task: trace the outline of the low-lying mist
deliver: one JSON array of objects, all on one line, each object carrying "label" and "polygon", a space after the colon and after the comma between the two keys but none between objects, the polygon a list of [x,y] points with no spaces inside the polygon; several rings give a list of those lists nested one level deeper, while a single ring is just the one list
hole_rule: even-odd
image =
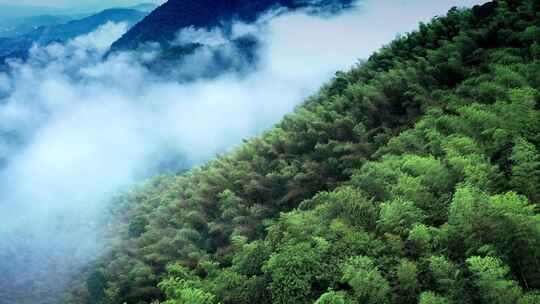
[{"label": "low-lying mist", "polygon": [[[146,54],[119,53],[107,54],[109,46],[127,30],[126,24],[107,23],[92,33],[72,40],[65,44],[35,45],[28,60],[11,60],[8,73],[0,73],[0,107],[0,274],[0,303],[12,303],[12,299],[44,299],[43,294],[35,294],[38,290],[53,294],[59,291],[73,272],[99,255],[102,243],[95,225],[113,195],[162,169],[164,164],[176,160],[177,168],[189,168],[228,150],[279,121],[283,115],[290,112],[338,70],[350,68],[360,58],[365,58],[397,35],[414,29],[420,21],[427,21],[436,14],[443,14],[452,6],[469,6],[485,1],[409,1],[371,0],[361,2],[353,10],[334,16],[319,17],[299,12],[266,16],[254,25],[234,24],[233,33],[225,35],[218,29],[186,29],[178,34],[179,40],[188,39],[226,50],[227,58],[240,65],[238,50],[227,45],[232,36],[249,34],[257,38],[259,45],[256,66],[244,73],[228,72],[212,78],[201,78],[181,83],[165,75],[158,75],[148,70],[143,58],[154,56],[151,50]],[[213,61],[207,47],[203,47],[174,68],[184,75],[195,74],[212,67]]]}]

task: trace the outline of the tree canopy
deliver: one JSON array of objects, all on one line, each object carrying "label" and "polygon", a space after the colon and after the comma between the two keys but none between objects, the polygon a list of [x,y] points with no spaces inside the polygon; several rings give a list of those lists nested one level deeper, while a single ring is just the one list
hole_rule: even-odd
[{"label": "tree canopy", "polygon": [[276,304],[289,303],[345,304],[352,303],[416,303],[427,304],[472,303],[540,303],[540,191],[540,1],[531,0],[501,0],[464,10],[454,9],[389,44],[350,71],[337,73],[334,79],[271,130],[203,166],[180,175],[158,177],[117,198],[109,228],[114,236],[110,251],[83,275],[89,279],[73,288],[69,303],[133,304],[154,303]]}]

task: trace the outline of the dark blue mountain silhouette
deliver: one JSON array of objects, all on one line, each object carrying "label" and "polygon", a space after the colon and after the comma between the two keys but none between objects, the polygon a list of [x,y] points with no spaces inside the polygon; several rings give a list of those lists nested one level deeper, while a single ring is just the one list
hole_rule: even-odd
[{"label": "dark blue mountain silhouette", "polygon": [[353,0],[169,0],[150,14],[126,33],[123,37],[113,44],[112,50],[132,50],[147,42],[157,42],[162,45],[166,45],[175,38],[178,31],[185,27],[206,28],[211,28],[232,20],[240,20],[244,22],[254,21],[260,15],[272,8],[284,7],[288,9],[295,9],[307,7],[315,7],[327,10],[334,10],[350,5]]}]

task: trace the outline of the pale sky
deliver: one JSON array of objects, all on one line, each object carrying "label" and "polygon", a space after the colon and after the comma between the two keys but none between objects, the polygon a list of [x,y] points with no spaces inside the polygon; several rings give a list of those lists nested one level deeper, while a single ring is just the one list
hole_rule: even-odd
[{"label": "pale sky", "polygon": [[35,6],[56,7],[61,8],[100,7],[125,6],[134,5],[142,3],[153,3],[160,4],[166,1],[164,0],[16,0],[18,1],[10,0],[0,0],[0,5],[21,6]]}]

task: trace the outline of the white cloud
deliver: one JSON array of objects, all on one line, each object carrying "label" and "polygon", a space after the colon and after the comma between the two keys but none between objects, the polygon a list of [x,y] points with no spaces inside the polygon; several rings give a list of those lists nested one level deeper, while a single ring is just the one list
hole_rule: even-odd
[{"label": "white cloud", "polygon": [[222,45],[228,42],[220,28],[214,28],[209,30],[196,28],[192,27],[187,28],[182,30],[178,33],[176,43],[181,45],[183,44],[198,43],[206,45],[213,47]]},{"label": "white cloud", "polygon": [[111,22],[108,22],[93,32],[86,35],[80,36],[75,38],[69,43],[71,47],[88,51],[95,51],[99,53],[102,53],[108,50],[110,46],[124,34],[128,29],[128,25],[125,23],[116,24]]}]

